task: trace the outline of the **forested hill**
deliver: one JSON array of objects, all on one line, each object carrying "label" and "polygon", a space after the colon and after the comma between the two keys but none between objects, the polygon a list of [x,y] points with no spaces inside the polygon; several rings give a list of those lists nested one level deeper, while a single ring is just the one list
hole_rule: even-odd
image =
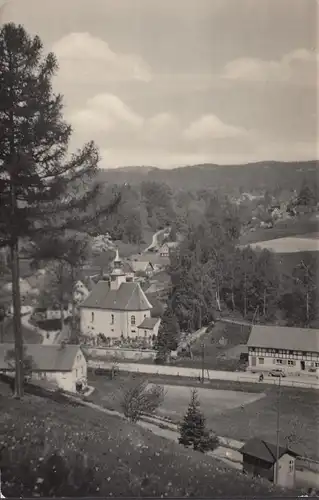
[{"label": "forested hill", "polygon": [[271,161],[267,162],[252,163],[240,165],[219,165],[209,164],[188,166],[171,169],[163,169],[145,166],[135,167],[128,167],[100,170],[99,175],[101,181],[111,184],[120,184],[127,183],[133,185],[139,184],[144,181],[165,182],[173,188],[192,190],[197,190],[210,188],[223,189],[229,193],[234,191],[251,192],[262,190],[269,190],[273,192],[276,188],[298,189],[304,181],[312,185],[317,183],[319,171],[319,161],[295,162],[281,162]]}]

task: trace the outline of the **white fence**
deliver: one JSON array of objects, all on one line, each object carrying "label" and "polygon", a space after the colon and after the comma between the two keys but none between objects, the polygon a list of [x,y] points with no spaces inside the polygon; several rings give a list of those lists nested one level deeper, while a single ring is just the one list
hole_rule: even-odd
[{"label": "white fence", "polygon": [[[197,379],[203,375],[201,369],[159,365],[151,364],[120,363],[120,367],[123,371],[150,374],[164,375],[184,377]],[[250,373],[240,372],[205,370],[205,380],[219,380],[241,382],[259,383],[259,376]],[[319,384],[318,380],[302,380],[291,377],[287,378],[281,378],[281,386],[304,388],[319,389]],[[93,368],[102,367],[110,368],[112,363],[100,360],[91,360],[88,361],[88,366]],[[263,383],[275,385],[278,384],[278,378],[272,377],[264,377]]]}]

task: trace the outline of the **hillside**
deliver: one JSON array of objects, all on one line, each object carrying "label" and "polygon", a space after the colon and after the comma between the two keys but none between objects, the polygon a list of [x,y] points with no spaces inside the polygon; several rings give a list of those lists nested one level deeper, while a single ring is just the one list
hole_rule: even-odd
[{"label": "hillside", "polygon": [[245,191],[273,190],[279,187],[287,189],[299,189],[304,179],[315,185],[317,181],[319,170],[317,161],[283,163],[281,162],[270,161],[236,165],[216,165],[210,164],[189,166],[170,169],[162,169],[151,167],[131,167],[100,170],[99,177],[102,182],[113,184],[138,184],[144,181],[150,181],[165,182],[173,188],[193,190],[208,188],[224,189],[226,192],[241,189]]},{"label": "hillside", "polygon": [[[8,387],[0,383],[1,423],[0,438],[5,450],[11,449],[10,453],[2,453],[2,493],[7,497],[32,496],[37,492],[39,496],[74,496],[78,493],[82,496],[132,496],[153,497],[168,496],[172,497],[197,496],[201,497],[226,496],[287,496],[289,492],[276,489],[264,481],[252,480],[235,471],[224,466],[220,462],[196,452],[190,451],[174,443],[156,436],[140,427],[82,406],[74,406],[49,400],[43,401],[41,397],[27,395],[23,401],[13,400],[8,394]],[[53,453],[60,450],[65,453],[69,465],[68,472],[77,463],[78,482],[71,489],[59,481],[58,469],[55,476],[49,471],[44,472],[44,464]],[[79,453],[85,466],[82,471],[75,456]],[[83,490],[79,493],[80,483]]]}]

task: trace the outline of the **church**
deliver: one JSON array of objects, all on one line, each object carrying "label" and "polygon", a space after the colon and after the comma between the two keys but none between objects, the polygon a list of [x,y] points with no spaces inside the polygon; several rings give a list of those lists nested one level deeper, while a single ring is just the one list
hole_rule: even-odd
[{"label": "church", "polygon": [[123,268],[122,262],[117,251],[115,259],[113,263],[113,269],[109,280],[102,280],[98,282],[84,302],[80,305],[80,313],[81,331],[82,335],[96,340],[101,334],[112,342],[122,340],[128,341],[135,339],[143,338],[149,341],[157,336],[159,326],[160,322],[160,318],[151,317],[152,305],[143,291],[139,283],[127,276]]}]

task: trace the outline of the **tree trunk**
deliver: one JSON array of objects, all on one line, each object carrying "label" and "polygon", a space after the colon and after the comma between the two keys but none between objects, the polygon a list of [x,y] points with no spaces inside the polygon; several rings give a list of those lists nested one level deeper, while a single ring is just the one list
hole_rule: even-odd
[{"label": "tree trunk", "polygon": [[234,311],[236,307],[235,305],[234,290],[234,278],[232,279],[231,288],[231,296],[232,306],[232,310]]},{"label": "tree trunk", "polygon": [[309,303],[309,293],[307,290],[306,295],[306,326],[308,326],[310,321],[310,317],[309,308],[310,310]]},{"label": "tree trunk", "polygon": [[266,290],[264,290],[263,299],[263,316],[265,319],[266,315]]},{"label": "tree trunk", "polygon": [[15,342],[15,390],[14,394],[16,398],[22,398],[23,396],[23,342],[21,320],[21,311],[20,288],[19,264],[18,243],[17,238],[12,244],[10,249],[11,251],[12,284],[13,315],[14,336]]},{"label": "tree trunk", "polygon": [[75,308],[76,310],[75,303],[74,292],[75,292],[74,288],[75,288],[74,268],[72,265],[71,270],[72,289],[71,300],[71,338],[72,342],[76,340],[77,337],[75,329]]},{"label": "tree trunk", "polygon": [[246,285],[246,275],[245,273],[244,282],[244,318],[246,318],[247,314],[247,302]]}]

